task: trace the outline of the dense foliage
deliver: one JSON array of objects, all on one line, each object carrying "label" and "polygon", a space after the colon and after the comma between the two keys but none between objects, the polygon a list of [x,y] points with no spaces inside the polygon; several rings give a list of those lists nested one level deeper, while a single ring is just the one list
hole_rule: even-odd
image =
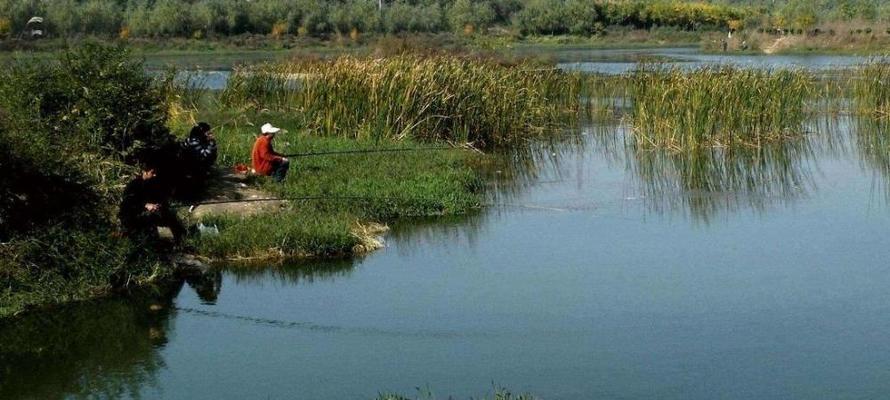
[{"label": "dense foliage", "polygon": [[131,61],[121,49],[89,45],[63,53],[56,61],[23,60],[12,63],[0,72],[0,178],[0,294],[0,315],[31,303],[44,303],[87,297],[93,292],[108,289],[149,274],[151,261],[137,254],[126,240],[113,237],[115,225],[114,215],[122,187],[132,172],[132,164],[139,162],[146,150],[163,146],[172,139],[165,127],[166,111],[163,92],[146,76],[140,63]]},{"label": "dense foliage", "polygon": [[271,0],[255,1],[229,0],[65,0],[50,2],[35,0],[0,0],[0,36],[20,33],[31,16],[45,16],[50,35],[92,34],[128,37],[132,36],[197,37],[251,33],[279,35],[283,34],[324,35],[334,33],[351,34],[368,32],[379,33],[460,31],[469,33],[495,25],[508,26],[525,33],[548,34],[560,33],[587,34],[599,32],[606,26],[630,26],[641,28],[672,26],[687,29],[734,26],[744,21],[766,27],[808,28],[818,23],[859,19],[890,21],[890,4],[876,0],[790,0],[745,2],[741,1],[626,0],[618,1],[596,0],[386,0],[381,9],[375,0]]},{"label": "dense foliage", "polygon": [[806,27],[829,20],[890,20],[890,4],[876,0],[797,0],[746,2],[737,1],[623,0],[385,0],[380,8],[377,0],[264,0],[260,1],[224,0],[0,0],[0,37],[17,36],[23,32],[29,19],[34,16],[45,17],[45,30],[49,35],[63,37],[81,34],[90,34],[114,37],[194,37],[223,36],[249,33],[279,36],[285,34],[322,36],[337,33],[348,35],[367,33],[434,32],[454,31],[472,33],[494,26],[507,27],[526,34],[594,34],[609,26],[630,26],[640,28],[671,26],[683,29],[724,28],[747,22],[772,27]]}]

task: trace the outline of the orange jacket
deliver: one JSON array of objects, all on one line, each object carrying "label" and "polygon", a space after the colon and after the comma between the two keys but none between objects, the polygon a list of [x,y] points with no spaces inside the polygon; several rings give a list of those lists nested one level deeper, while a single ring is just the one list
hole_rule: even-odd
[{"label": "orange jacket", "polygon": [[274,151],[271,143],[272,137],[268,135],[260,135],[257,139],[253,147],[252,154],[252,161],[253,167],[257,174],[264,175],[271,175],[273,168],[273,162],[282,159],[282,156]]}]

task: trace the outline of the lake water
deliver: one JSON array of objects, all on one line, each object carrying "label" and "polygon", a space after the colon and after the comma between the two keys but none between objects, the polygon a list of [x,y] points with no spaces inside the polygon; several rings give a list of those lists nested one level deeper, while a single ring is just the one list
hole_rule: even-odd
[{"label": "lake water", "polygon": [[[869,61],[871,57],[812,54],[788,55],[758,55],[734,53],[703,53],[696,48],[609,49],[609,50],[569,47],[557,49],[530,47],[513,50],[514,54],[534,56],[545,56],[553,60],[559,68],[569,71],[576,71],[614,75],[630,72],[643,60],[657,60],[667,65],[690,69],[710,65],[730,65],[746,68],[777,69],[785,68],[798,69],[806,69],[818,72],[847,68]],[[207,56],[203,59],[197,58],[186,58],[177,62],[181,68],[186,68],[186,73],[194,79],[193,83],[209,89],[220,90],[225,88],[233,65],[285,59],[288,57],[286,52],[261,52],[257,55],[243,54],[227,54],[219,57]],[[147,59],[148,68],[157,69],[172,60],[166,57],[156,57]]]},{"label": "lake water", "polygon": [[869,136],[888,129],[844,118],[816,123],[807,138],[730,154],[715,151],[682,155],[633,150],[623,126],[586,126],[556,143],[535,143],[515,157],[524,166],[505,165],[491,177],[492,206],[473,216],[400,222],[387,237],[387,247],[362,259],[255,268],[223,268],[216,280],[186,284],[167,296],[141,296],[134,300],[110,300],[32,316],[0,327],[0,398],[135,398],[200,399],[234,398],[307,399],[373,398],[383,391],[414,395],[418,386],[443,397],[466,398],[490,393],[493,384],[551,399],[876,399],[890,394],[890,207],[890,156]]}]

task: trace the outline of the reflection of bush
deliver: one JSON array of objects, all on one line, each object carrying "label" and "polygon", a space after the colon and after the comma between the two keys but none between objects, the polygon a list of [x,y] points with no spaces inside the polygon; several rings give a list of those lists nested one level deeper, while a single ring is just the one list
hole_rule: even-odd
[{"label": "reflection of bush", "polygon": [[856,119],[854,123],[856,133],[855,138],[855,142],[859,153],[859,157],[864,167],[872,170],[881,179],[877,179],[878,186],[882,187],[888,199],[890,199],[890,120],[865,117],[861,117]]},{"label": "reflection of bush", "polygon": [[165,343],[168,329],[171,297],[163,298],[137,296],[127,299],[119,299],[73,306],[54,312],[41,313],[16,319],[0,327],[0,398],[39,398],[43,399],[86,396],[111,398],[138,397],[139,388],[146,382],[152,380],[163,365],[157,348]]}]

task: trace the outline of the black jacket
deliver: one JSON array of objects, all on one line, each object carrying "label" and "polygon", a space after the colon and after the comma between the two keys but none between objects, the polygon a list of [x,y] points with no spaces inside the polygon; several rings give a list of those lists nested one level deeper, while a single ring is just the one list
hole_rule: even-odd
[{"label": "black jacket", "polygon": [[128,183],[124,191],[122,200],[118,216],[125,226],[134,222],[145,213],[145,205],[149,203],[153,203],[161,205],[161,207],[168,207],[167,203],[170,196],[170,191],[166,186],[159,178],[155,177],[149,180],[145,180],[141,176],[137,176],[132,181]]}]

